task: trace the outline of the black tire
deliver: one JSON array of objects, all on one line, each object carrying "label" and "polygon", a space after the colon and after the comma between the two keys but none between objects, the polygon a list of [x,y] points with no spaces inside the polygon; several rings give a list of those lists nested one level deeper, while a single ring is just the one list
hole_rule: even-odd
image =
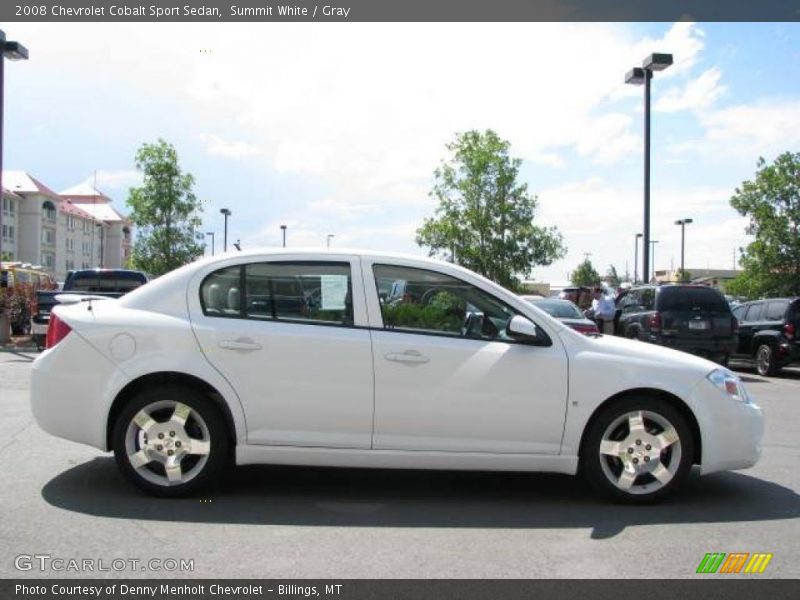
[{"label": "black tire", "polygon": [[[690,427],[681,413],[665,401],[650,397],[628,397],[613,402],[602,409],[589,424],[581,453],[581,471],[593,488],[606,498],[628,504],[647,504],[661,501],[679,487],[693,465],[695,441]],[[628,414],[642,412],[646,429],[641,435],[643,444],[637,447],[634,442],[620,445],[626,454],[622,459],[600,453],[601,442],[608,430]],[[624,461],[634,461],[643,466],[635,468],[649,468],[661,464],[672,478],[666,483],[661,483],[647,471],[634,476],[631,491],[624,491],[609,478],[624,471]],[[679,440],[658,453],[658,448],[652,449],[646,443],[665,430],[663,423],[671,424]],[[636,458],[639,452],[649,454],[646,466],[643,458]],[[635,433],[630,430],[623,440],[627,440]],[[625,428],[628,424],[623,420],[619,427]],[[654,420],[654,416],[659,418],[660,423]],[[660,455],[656,461],[654,454]],[[648,448],[650,452],[645,452],[644,448]],[[633,454],[628,452],[633,447]]]},{"label": "black tire", "polygon": [[[130,400],[120,412],[114,424],[112,436],[112,444],[117,464],[125,478],[143,491],[158,497],[180,497],[189,496],[209,487],[216,482],[229,461],[229,451],[231,442],[223,415],[213,401],[198,391],[177,385],[165,385],[141,392]],[[129,444],[134,444],[136,449],[142,450],[142,433],[130,434],[138,426],[132,423],[135,416],[144,408],[166,404],[164,408],[154,410],[150,413],[159,428],[166,427],[169,416],[175,410],[169,408],[169,403],[178,403],[188,406],[192,412],[186,421],[184,430],[179,432],[179,437],[184,436],[184,448],[192,445],[191,440],[206,441],[209,449],[203,463],[203,457],[192,454],[185,455],[179,462],[181,470],[186,469],[192,477],[183,482],[170,484],[153,480],[166,479],[166,470],[157,459],[135,469],[129,456]],[[148,446],[148,452],[154,455],[155,435]],[[168,443],[174,443],[166,437]]]},{"label": "black tire", "polygon": [[46,344],[46,336],[42,334],[37,334],[32,337],[33,341],[35,344],[38,351],[42,351]]},{"label": "black tire", "polygon": [[775,353],[774,348],[769,344],[765,343],[759,345],[756,350],[754,358],[757,371],[761,376],[773,376],[777,374],[780,369],[775,357]]}]

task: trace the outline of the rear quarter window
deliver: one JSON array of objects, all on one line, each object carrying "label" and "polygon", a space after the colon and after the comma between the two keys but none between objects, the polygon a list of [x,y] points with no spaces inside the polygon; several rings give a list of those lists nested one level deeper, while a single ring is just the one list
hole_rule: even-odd
[{"label": "rear quarter window", "polygon": [[782,321],[789,303],[787,299],[782,301],[772,301],[767,304],[764,320],[772,321]]},{"label": "rear quarter window", "polygon": [[674,287],[661,289],[658,294],[658,310],[663,311],[709,311],[730,314],[730,307],[723,295],[716,290],[709,288]]}]

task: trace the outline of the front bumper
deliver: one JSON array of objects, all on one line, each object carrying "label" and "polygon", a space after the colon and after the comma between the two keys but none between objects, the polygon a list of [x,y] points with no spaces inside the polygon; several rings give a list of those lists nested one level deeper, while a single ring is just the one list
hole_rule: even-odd
[{"label": "front bumper", "polygon": [[701,431],[702,444],[701,473],[707,474],[719,471],[743,469],[753,466],[761,456],[764,425],[762,409],[751,401],[747,403],[730,399],[719,390],[708,380],[704,380],[695,389],[692,395],[692,401]]}]

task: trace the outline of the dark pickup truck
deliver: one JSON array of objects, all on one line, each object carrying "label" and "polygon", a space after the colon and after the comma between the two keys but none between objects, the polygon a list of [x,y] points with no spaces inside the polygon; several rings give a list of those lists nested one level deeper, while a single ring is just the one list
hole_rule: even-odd
[{"label": "dark pickup truck", "polygon": [[40,349],[44,347],[50,314],[53,307],[59,303],[56,297],[62,294],[96,296],[111,298],[118,298],[147,282],[147,277],[143,272],[119,269],[89,269],[83,270],[71,271],[67,276],[62,290],[52,291],[36,291],[37,302],[35,314],[31,317],[33,340]]}]

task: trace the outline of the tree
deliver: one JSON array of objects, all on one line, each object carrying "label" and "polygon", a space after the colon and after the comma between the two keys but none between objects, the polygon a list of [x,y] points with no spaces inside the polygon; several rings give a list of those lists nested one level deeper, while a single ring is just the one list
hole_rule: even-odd
[{"label": "tree", "polygon": [[601,276],[595,269],[588,257],[570,274],[570,279],[573,285],[582,286],[594,286],[600,284]]},{"label": "tree", "polygon": [[519,289],[519,276],[527,276],[534,265],[548,265],[565,254],[561,236],[555,227],[546,227],[533,224],[538,198],[528,192],[527,184],[517,182],[521,159],[509,157],[510,144],[489,129],[483,133],[473,130],[456,135],[455,141],[445,146],[451,154],[434,172],[434,185],[429,195],[439,202],[435,217],[426,219],[417,231],[416,240],[418,245],[428,247],[429,255],[451,260],[483,275],[510,289]]},{"label": "tree", "polygon": [[605,280],[611,287],[616,288],[619,286],[622,281],[614,265],[609,265],[605,278]]},{"label": "tree", "polygon": [[744,273],[726,288],[750,297],[767,296],[800,295],[800,153],[784,152],[769,166],[763,158],[758,159],[755,181],[746,181],[736,190],[730,201],[732,206],[742,215],[750,218],[748,233],[756,238],[743,252],[740,260]]},{"label": "tree", "polygon": [[143,174],[143,186],[130,190],[127,202],[132,210],[130,218],[139,229],[130,265],[154,276],[158,276],[192,261],[203,254],[203,246],[196,240],[196,231],[201,223],[199,215],[202,210],[202,202],[197,199],[192,191],[194,180],[192,174],[181,172],[175,147],[160,138],[156,144],[143,144],[136,153],[136,166]]}]

